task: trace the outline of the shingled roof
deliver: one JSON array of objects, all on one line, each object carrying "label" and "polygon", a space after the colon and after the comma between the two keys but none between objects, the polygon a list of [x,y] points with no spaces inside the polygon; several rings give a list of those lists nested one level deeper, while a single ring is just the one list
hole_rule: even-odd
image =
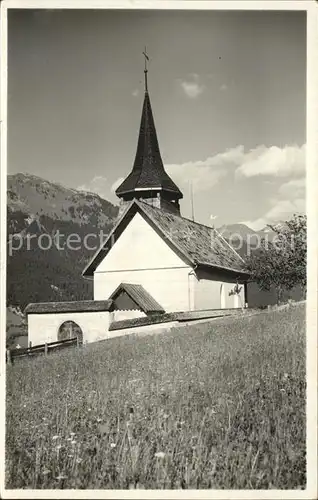
[{"label": "shingled roof", "polygon": [[141,215],[180,257],[191,266],[199,266],[220,269],[236,273],[247,278],[248,274],[245,270],[245,264],[243,260],[233,248],[224,239],[218,232],[210,227],[203,225],[182,217],[152,206],[144,202],[137,200],[133,200],[128,206],[126,210],[101,247],[96,253],[88,265],[83,272],[83,276],[92,276],[96,268],[106,255],[111,247],[111,243],[117,240],[138,211]]},{"label": "shingled roof", "polygon": [[84,301],[56,302],[31,303],[26,306],[24,313],[28,314],[55,313],[86,312],[109,311],[113,310],[113,300],[103,300],[99,301],[91,300],[85,300]]},{"label": "shingled roof", "polygon": [[157,302],[143,286],[139,284],[125,283],[121,283],[110,296],[109,299],[115,301],[118,296],[122,293],[125,292],[142,311],[147,314],[154,313],[163,313],[165,312],[161,305]]},{"label": "shingled roof", "polygon": [[172,192],[177,199],[182,198],[182,193],[166,172],[164,168],[160,152],[148,91],[145,92],[139,135],[136,154],[132,171],[116,190],[116,195],[120,197],[128,193],[132,193],[136,190],[141,189],[150,189],[148,190],[157,189]]}]

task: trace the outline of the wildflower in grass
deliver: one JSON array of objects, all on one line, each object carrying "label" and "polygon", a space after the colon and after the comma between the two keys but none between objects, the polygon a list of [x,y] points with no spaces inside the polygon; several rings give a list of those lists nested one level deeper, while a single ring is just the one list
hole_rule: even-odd
[{"label": "wildflower in grass", "polygon": [[75,436],[75,434],[76,433],[72,432],[70,434],[71,437]]},{"label": "wildflower in grass", "polygon": [[73,446],[77,443],[76,440],[72,440],[71,443]]},{"label": "wildflower in grass", "polygon": [[98,423],[102,422],[102,419],[98,417],[97,420]]},{"label": "wildflower in grass", "polygon": [[77,458],[76,461],[77,463],[81,463],[82,461],[82,459],[81,458]]},{"label": "wildflower in grass", "polygon": [[54,479],[59,480],[63,480],[67,479],[67,476],[62,474],[60,474]]},{"label": "wildflower in grass", "polygon": [[51,473],[51,471],[49,469],[45,468],[42,470],[42,475],[47,475]]},{"label": "wildflower in grass", "polygon": [[59,451],[62,447],[62,445],[60,444],[55,447],[56,451]]},{"label": "wildflower in grass", "polygon": [[135,489],[145,489],[144,485],[140,483],[137,483],[135,487]]},{"label": "wildflower in grass", "polygon": [[110,442],[110,446],[111,448],[115,448],[116,446],[116,444],[112,442],[111,444]]},{"label": "wildflower in grass", "polygon": [[155,455],[156,458],[163,459],[165,457],[165,453],[163,452],[156,452]]},{"label": "wildflower in grass", "polygon": [[91,408],[88,408],[88,412],[91,412]]},{"label": "wildflower in grass", "polygon": [[54,435],[52,438],[53,441],[57,440],[59,437],[58,435]]}]

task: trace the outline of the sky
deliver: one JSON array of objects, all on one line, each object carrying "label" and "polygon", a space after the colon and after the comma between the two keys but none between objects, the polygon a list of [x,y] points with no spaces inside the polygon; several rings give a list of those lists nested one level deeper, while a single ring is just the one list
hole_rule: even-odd
[{"label": "sky", "polygon": [[190,185],[193,186],[195,219],[202,223],[220,225],[244,222],[254,229],[261,229],[268,223],[289,218],[294,213],[305,211],[306,74],[306,13],[299,11],[227,11],[43,10],[10,10],[8,16],[8,173],[26,172],[71,187],[94,192],[118,205],[114,190],[132,168],[137,145],[144,89],[143,75],[144,63],[142,52],[146,44],[149,57],[148,87],[162,156],[166,170],[184,193],[181,203],[182,215],[191,216]]}]

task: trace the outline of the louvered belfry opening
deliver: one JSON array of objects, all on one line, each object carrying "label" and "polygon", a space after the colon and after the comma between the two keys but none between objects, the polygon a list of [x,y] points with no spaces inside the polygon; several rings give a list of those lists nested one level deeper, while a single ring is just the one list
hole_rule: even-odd
[{"label": "louvered belfry opening", "polygon": [[135,198],[167,211],[180,215],[180,209],[179,200],[183,197],[182,193],[170,177],[165,170],[161,156],[159,146],[147,85],[145,79],[145,90],[139,134],[135,159],[132,170],[116,191],[116,195],[120,198],[122,202],[128,202]]}]

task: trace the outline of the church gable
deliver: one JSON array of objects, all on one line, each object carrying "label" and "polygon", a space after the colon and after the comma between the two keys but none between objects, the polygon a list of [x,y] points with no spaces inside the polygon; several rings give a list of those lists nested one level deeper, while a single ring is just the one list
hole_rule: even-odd
[{"label": "church gable", "polygon": [[186,263],[181,259],[146,220],[138,211],[130,221],[108,252],[97,266],[94,272],[106,272],[135,269],[153,269],[181,267],[185,267]]}]

